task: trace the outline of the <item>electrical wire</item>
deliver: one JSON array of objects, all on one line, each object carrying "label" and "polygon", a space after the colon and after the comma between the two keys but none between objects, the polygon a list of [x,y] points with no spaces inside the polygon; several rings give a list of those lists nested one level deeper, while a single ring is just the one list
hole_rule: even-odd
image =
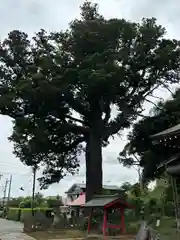
[{"label": "electrical wire", "polygon": [[[27,173],[17,173],[11,172],[7,171],[9,172],[5,171],[0,171],[0,174],[4,175],[8,175],[19,176],[24,176],[31,175]],[[32,175],[32,172],[31,174]]]},{"label": "electrical wire", "polygon": [[0,167],[0,175],[4,175],[2,176],[6,175],[21,176],[30,176],[31,175],[32,177],[32,172],[29,171],[20,173],[15,172],[11,170],[9,170],[3,169],[3,171]]},{"label": "electrical wire", "polygon": [[30,175],[30,174],[32,175],[31,169],[30,171],[29,168],[27,172],[23,170],[22,169],[23,173],[20,173],[14,172],[14,167],[16,167],[12,165],[8,165],[6,164],[0,163],[0,174],[6,175],[10,174],[11,175],[17,175],[21,176],[26,175]]},{"label": "electrical wire", "polygon": [[4,162],[0,162],[0,166],[5,167],[10,167],[11,168],[15,166],[21,167],[21,166],[25,167],[25,165],[20,165],[22,164],[18,165],[20,164],[16,165],[16,163],[8,164]]}]

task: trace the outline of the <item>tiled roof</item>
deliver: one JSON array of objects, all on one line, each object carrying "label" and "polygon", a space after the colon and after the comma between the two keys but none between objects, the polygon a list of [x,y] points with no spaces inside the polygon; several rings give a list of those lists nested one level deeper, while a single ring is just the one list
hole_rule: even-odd
[{"label": "tiled roof", "polygon": [[176,176],[180,176],[180,164],[178,164],[176,165],[167,167],[167,172],[171,175]]},{"label": "tiled roof", "polygon": [[[66,193],[71,192],[74,188],[78,187],[84,189],[86,188],[86,184],[82,183],[76,183],[74,184],[70,187]],[[103,189],[110,190],[119,190],[120,188],[118,186],[114,185],[103,185]]]},{"label": "tiled roof", "polygon": [[174,126],[158,133],[151,136],[153,138],[157,138],[160,137],[158,138],[162,137],[171,136],[175,134],[179,134],[180,132],[180,124],[178,124]]},{"label": "tiled roof", "polygon": [[131,207],[119,197],[120,196],[116,194],[114,195],[101,195],[93,196],[95,197],[91,200],[87,202],[83,205],[81,206],[84,207],[104,207],[109,204],[113,202],[117,201],[123,205],[127,207],[127,206]]},{"label": "tiled roof", "polygon": [[180,153],[176,154],[164,161],[156,168],[159,169],[163,167],[171,165],[175,163],[177,163],[177,160],[179,163],[180,157]]}]

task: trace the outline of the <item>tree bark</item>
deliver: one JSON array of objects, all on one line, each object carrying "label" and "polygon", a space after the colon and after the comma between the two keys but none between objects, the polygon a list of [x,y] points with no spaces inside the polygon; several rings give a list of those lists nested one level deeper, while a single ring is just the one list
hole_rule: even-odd
[{"label": "tree bark", "polygon": [[141,169],[138,165],[138,169],[137,169],[139,181],[140,187],[140,189],[143,193],[143,186],[142,173]]},{"label": "tree bark", "polygon": [[91,131],[89,137],[88,141],[87,139],[86,150],[86,201],[88,201],[92,199],[93,195],[97,194],[101,194],[102,188],[102,180],[103,176],[102,169],[102,144],[100,135],[96,134],[98,133],[94,131]]}]

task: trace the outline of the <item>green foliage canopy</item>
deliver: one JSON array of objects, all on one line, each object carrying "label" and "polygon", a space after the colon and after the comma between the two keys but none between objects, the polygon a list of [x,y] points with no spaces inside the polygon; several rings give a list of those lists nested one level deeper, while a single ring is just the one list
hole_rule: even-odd
[{"label": "green foliage canopy", "polygon": [[169,147],[165,145],[153,145],[152,140],[150,137],[152,135],[158,133],[179,123],[180,121],[180,89],[177,89],[175,93],[173,94],[171,99],[163,102],[163,101],[158,102],[157,106],[153,108],[152,115],[141,120],[135,124],[134,124],[132,132],[129,135],[129,140],[127,144],[121,153],[120,152],[119,158],[124,165],[131,165],[137,162],[132,156],[137,155],[139,158],[139,163],[143,168],[144,180],[149,180],[153,179],[161,174],[161,171],[157,170],[157,166],[172,156],[178,153],[178,149],[176,148]]},{"label": "green foliage canopy", "polygon": [[[9,33],[8,37],[0,44],[0,76],[1,80],[0,91],[0,113],[12,117],[14,121],[13,133],[10,139],[14,142],[15,153],[26,165],[43,164],[45,169],[40,182],[42,187],[46,187],[53,182],[57,182],[68,173],[74,173],[79,165],[77,156],[82,150],[81,142],[86,142],[86,162],[87,196],[100,192],[102,188],[102,146],[108,143],[110,136],[118,133],[125,128],[129,127],[132,123],[143,110],[143,104],[158,86],[166,87],[170,83],[175,83],[179,81],[178,76],[180,54],[179,41],[164,38],[165,29],[156,23],[155,19],[142,19],[141,23],[130,22],[123,19],[106,19],[98,13],[98,6],[86,1],[81,8],[81,19],[76,19],[70,23],[69,29],[65,31],[48,33],[43,29],[35,35],[30,42],[26,33],[15,30]],[[112,117],[112,109],[117,109],[116,117]]]}]

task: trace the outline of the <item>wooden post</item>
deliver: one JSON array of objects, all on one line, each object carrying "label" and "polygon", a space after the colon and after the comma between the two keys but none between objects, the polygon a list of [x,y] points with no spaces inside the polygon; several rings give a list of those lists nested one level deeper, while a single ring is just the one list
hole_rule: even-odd
[{"label": "wooden post", "polygon": [[92,220],[93,208],[91,208],[88,220],[88,226],[87,233],[89,234],[90,233]]},{"label": "wooden post", "polygon": [[125,222],[124,213],[124,209],[122,208],[120,208],[121,224],[121,233],[124,234],[125,232]]},{"label": "wooden post", "polygon": [[104,236],[106,236],[107,228],[107,209],[104,209],[104,213],[103,222],[102,231]]}]

